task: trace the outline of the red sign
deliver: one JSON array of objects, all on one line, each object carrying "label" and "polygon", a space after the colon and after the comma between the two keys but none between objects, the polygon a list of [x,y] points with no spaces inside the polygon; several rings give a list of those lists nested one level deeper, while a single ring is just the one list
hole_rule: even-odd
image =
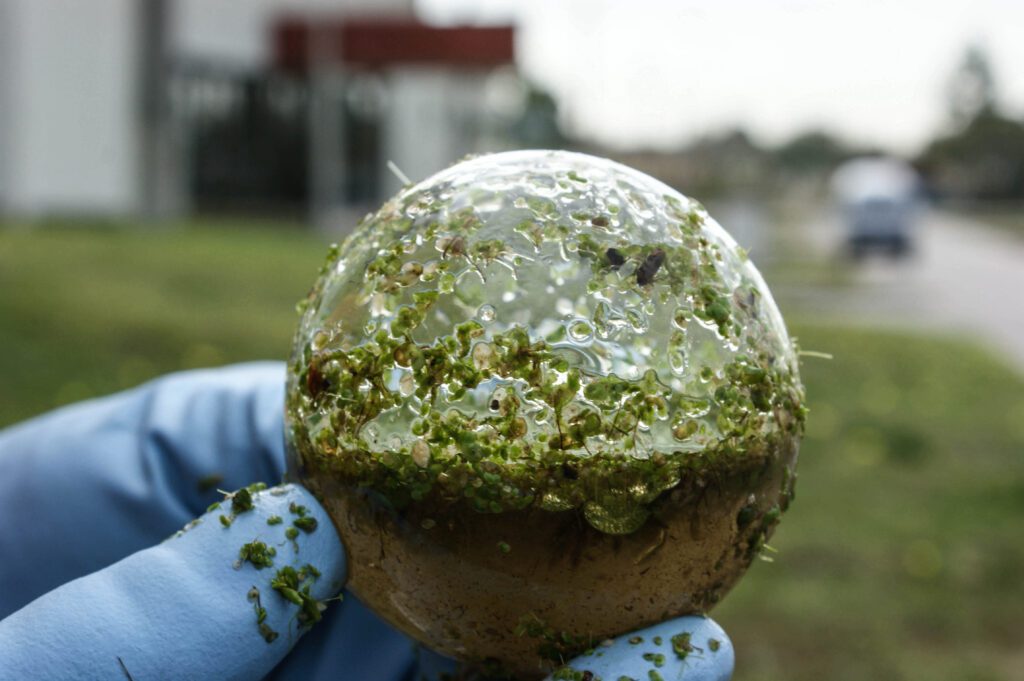
[{"label": "red sign", "polygon": [[291,71],[306,72],[314,61],[374,68],[406,64],[429,64],[465,68],[486,68],[512,63],[514,59],[514,28],[510,26],[480,27],[433,27],[411,21],[387,20],[352,20],[326,23],[295,19],[285,19],[277,23],[274,30],[274,49],[276,66]]}]

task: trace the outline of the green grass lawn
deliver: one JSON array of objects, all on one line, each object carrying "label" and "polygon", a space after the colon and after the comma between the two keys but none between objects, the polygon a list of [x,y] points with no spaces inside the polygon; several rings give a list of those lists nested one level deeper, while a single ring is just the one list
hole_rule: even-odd
[{"label": "green grass lawn", "polygon": [[779,551],[773,563],[757,564],[714,614],[734,638],[738,652],[738,679],[848,680],[1024,679],[1024,383],[999,361],[971,346],[951,341],[865,330],[835,329],[795,324],[804,348],[833,352],[833,362],[806,358],[803,369],[811,412],[801,458],[797,499],[770,543]]},{"label": "green grass lawn", "polygon": [[299,229],[254,229],[222,224],[213,227],[151,231],[73,227],[0,231],[0,426],[64,403],[126,387],[168,371],[244,360],[286,357],[297,318],[294,305],[307,291],[326,253],[326,243]]},{"label": "green grass lawn", "polygon": [[[868,330],[828,328],[797,320],[791,327],[804,348],[834,353],[832,362],[807,357],[803,371],[812,410],[801,462],[798,496],[771,543],[778,550],[773,563],[759,562],[714,613],[738,646],[738,681],[777,679],[781,681],[1024,679],[1024,382],[996,359],[962,342]],[[126,387],[169,370],[259,358],[285,358],[296,317],[293,304],[305,293],[325,253],[324,243],[302,231],[209,227],[157,232],[63,228],[38,231],[0,230],[0,426],[64,403]]]}]

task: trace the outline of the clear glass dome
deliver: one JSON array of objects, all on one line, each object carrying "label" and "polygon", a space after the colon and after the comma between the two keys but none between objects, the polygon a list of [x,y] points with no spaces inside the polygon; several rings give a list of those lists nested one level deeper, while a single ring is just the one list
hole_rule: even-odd
[{"label": "clear glass dome", "polygon": [[[310,297],[297,337],[291,392],[302,382],[306,389],[292,404],[296,425],[329,451],[361,451],[385,467],[404,457],[417,464],[470,457],[506,464],[547,458],[630,459],[704,451],[731,437],[763,437],[780,426],[769,402],[773,374],[783,380],[796,375],[795,357],[782,318],[761,276],[732,238],[695,202],[658,181],[618,163],[568,152],[520,151],[468,159],[404,191],[367,219],[329,260]],[[596,526],[609,525],[609,506],[630,507],[618,495],[610,505],[590,498],[587,518]],[[519,489],[522,494],[480,498],[481,510],[501,510],[537,490]],[[488,445],[472,452],[433,431],[469,432]],[[569,508],[581,500],[550,489],[530,502]],[[627,495],[640,503],[672,482],[670,477],[654,486],[647,480]],[[350,373],[356,352],[374,368]],[[737,397],[736,384],[755,387]]]}]

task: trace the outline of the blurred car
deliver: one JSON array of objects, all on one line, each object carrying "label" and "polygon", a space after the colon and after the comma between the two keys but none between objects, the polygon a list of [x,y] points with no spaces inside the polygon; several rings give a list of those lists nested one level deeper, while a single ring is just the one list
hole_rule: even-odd
[{"label": "blurred car", "polygon": [[901,256],[911,251],[917,221],[920,181],[916,172],[907,162],[889,157],[865,157],[849,161],[840,166],[832,176],[831,189],[843,219],[847,243],[853,256],[858,258],[874,248],[885,250],[895,256]]}]

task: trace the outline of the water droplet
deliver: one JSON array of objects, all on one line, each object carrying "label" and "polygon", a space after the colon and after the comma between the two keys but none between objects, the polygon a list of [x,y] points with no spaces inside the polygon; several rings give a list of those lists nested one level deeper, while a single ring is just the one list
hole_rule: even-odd
[{"label": "water droplet", "polygon": [[673,318],[673,322],[677,328],[684,330],[686,329],[687,323],[692,311],[682,307],[676,308]]},{"label": "water droplet", "polygon": [[428,282],[433,281],[437,276],[439,263],[435,259],[427,263],[420,278],[424,282]]},{"label": "water droplet", "polygon": [[674,426],[672,432],[675,439],[682,441],[684,441],[696,434],[699,425],[697,421],[690,420],[681,422]]},{"label": "water droplet", "polygon": [[424,270],[423,265],[417,262],[407,262],[402,267],[396,281],[402,285],[408,286],[419,280]]},{"label": "water droplet", "polygon": [[710,401],[700,398],[685,398],[680,400],[679,407],[683,413],[692,418],[698,418],[704,416],[710,412]]},{"label": "water droplet", "polygon": [[585,342],[591,340],[593,333],[593,329],[590,324],[585,321],[577,320],[570,324],[568,331],[570,337],[577,342]]},{"label": "water droplet", "polygon": [[635,333],[641,334],[646,332],[649,328],[648,317],[642,311],[635,309],[627,309],[626,314],[626,320]]},{"label": "water droplet", "polygon": [[502,302],[508,303],[514,301],[516,297],[516,293],[511,291],[507,291],[502,294]]},{"label": "water droplet", "polygon": [[412,373],[404,373],[399,380],[399,389],[401,394],[406,397],[412,394],[415,390],[415,382]]},{"label": "water droplet", "polygon": [[479,342],[473,348],[472,353],[472,357],[474,365],[477,369],[483,369],[489,367],[494,354],[494,351],[490,344],[485,342]]},{"label": "water droplet", "polygon": [[592,318],[598,337],[602,339],[607,340],[610,335],[611,331],[609,323],[609,319],[611,311],[610,307],[607,303],[602,301],[597,306],[593,314]]},{"label": "water droplet", "polygon": [[496,314],[495,307],[489,304],[484,304],[477,310],[477,317],[482,321],[486,323],[494,321]]},{"label": "water droplet", "polygon": [[681,376],[685,375],[687,366],[685,354],[683,351],[669,348],[668,355],[670,370],[676,375]]},{"label": "water droplet", "polygon": [[376,424],[371,423],[362,429],[362,435],[365,442],[376,444],[380,436],[379,429]]},{"label": "water droplet", "polygon": [[455,277],[450,273],[445,273],[439,278],[438,289],[439,293],[445,293],[449,294],[454,291]]},{"label": "water droplet", "polygon": [[330,334],[326,331],[322,329],[318,329],[314,334],[311,340],[311,350],[317,352],[323,349],[327,345],[330,340]]},{"label": "water droplet", "polygon": [[474,268],[469,268],[458,275],[455,284],[455,293],[459,300],[468,305],[481,305],[488,297],[486,292],[482,275]]},{"label": "water droplet", "polygon": [[388,315],[392,312],[389,302],[388,296],[382,293],[375,293],[372,297],[370,303],[370,310],[372,315],[376,317]]}]

